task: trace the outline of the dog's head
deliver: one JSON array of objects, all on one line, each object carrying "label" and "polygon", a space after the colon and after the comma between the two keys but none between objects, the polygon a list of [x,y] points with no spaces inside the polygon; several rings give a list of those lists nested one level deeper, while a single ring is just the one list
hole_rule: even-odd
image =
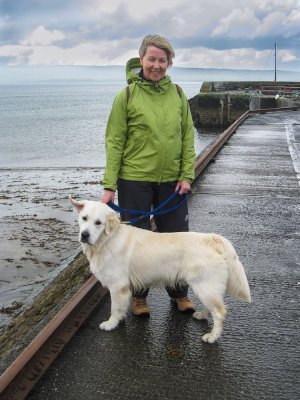
[{"label": "dog's head", "polygon": [[72,205],[77,209],[78,213],[78,218],[80,230],[79,235],[79,241],[86,244],[90,245],[94,245],[98,240],[102,234],[110,235],[113,230],[116,229],[120,222],[115,212],[110,207],[103,203],[94,201],[90,201],[86,200],[78,201],[69,196],[69,200]]}]

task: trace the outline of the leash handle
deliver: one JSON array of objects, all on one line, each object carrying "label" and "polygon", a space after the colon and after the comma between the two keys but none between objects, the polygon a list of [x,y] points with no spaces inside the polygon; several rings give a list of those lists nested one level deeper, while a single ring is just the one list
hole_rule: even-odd
[{"label": "leash handle", "polygon": [[[106,204],[109,206],[114,210],[118,212],[125,212],[134,215],[145,215],[149,213],[148,211],[132,210],[122,208],[117,205],[111,201],[110,201]],[[150,213],[154,213],[164,206],[166,204],[176,196],[179,192],[179,190],[178,190],[175,192],[161,204],[150,212]]]},{"label": "leash handle", "polygon": [[140,217],[131,219],[128,223],[133,224],[149,216],[154,215],[161,215],[175,210],[181,206],[184,201],[186,201],[187,197],[188,197],[188,193],[185,193],[183,199],[181,199],[179,203],[178,202],[175,206],[168,208],[170,209],[161,210],[161,208],[165,206],[171,200],[177,195],[178,195],[180,190],[176,190],[173,194],[157,207],[151,211],[147,211],[131,210],[125,209],[118,206],[111,201],[108,202],[107,205],[117,212],[125,212],[129,214],[136,215],[140,215]]}]

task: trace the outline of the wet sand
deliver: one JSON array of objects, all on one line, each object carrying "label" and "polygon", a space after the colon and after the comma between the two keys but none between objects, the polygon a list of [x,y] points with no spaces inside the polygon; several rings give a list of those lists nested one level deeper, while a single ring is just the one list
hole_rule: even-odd
[{"label": "wet sand", "polygon": [[0,216],[1,220],[0,239],[1,252],[0,257],[0,327],[9,323],[12,317],[21,312],[36,296],[61,270],[65,268],[80,250],[78,239],[77,217],[68,200],[69,193],[78,198],[99,199],[101,194],[101,187],[99,183],[103,170],[95,168],[80,169],[74,168],[54,169],[22,169],[0,170],[1,183],[0,202]]}]

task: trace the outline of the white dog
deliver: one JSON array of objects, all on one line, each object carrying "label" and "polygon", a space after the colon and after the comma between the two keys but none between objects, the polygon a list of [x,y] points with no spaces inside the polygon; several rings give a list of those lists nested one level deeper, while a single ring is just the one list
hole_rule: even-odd
[{"label": "white dog", "polygon": [[79,222],[80,230],[79,239],[90,264],[91,271],[102,284],[109,289],[111,297],[111,315],[108,320],[100,324],[100,328],[109,331],[115,328],[125,316],[130,303],[132,287],[138,289],[155,285],[170,286],[180,283],[188,284],[205,307],[204,311],[192,314],[197,319],[206,319],[210,312],[213,318],[213,327],[210,333],[205,334],[202,338],[205,342],[214,343],[221,335],[226,312],[223,299],[226,290],[231,296],[247,302],[251,302],[250,292],[246,276],[242,265],[231,243],[220,235],[191,232],[165,233],[156,233],[120,223],[115,211],[105,204],[93,201],[76,201],[70,197],[70,201],[79,213]]}]

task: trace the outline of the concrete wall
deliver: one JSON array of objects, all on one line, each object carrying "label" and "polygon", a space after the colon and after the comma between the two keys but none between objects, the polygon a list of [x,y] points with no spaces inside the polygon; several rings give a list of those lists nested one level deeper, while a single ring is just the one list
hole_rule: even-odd
[{"label": "concrete wall", "polygon": [[189,100],[192,115],[195,127],[198,129],[205,127],[226,127],[233,123],[235,120],[249,109],[250,95],[248,94],[212,93],[201,93]]},{"label": "concrete wall", "polygon": [[[268,82],[203,82],[201,89],[199,94],[189,100],[192,115],[195,127],[198,129],[209,127],[225,128],[230,125],[243,114],[249,110],[253,110],[275,108],[295,106],[300,106],[300,100],[283,97],[275,98],[276,89],[276,84],[278,89],[285,86],[289,88],[294,87],[296,96],[299,85],[299,83],[286,82],[284,83],[280,82],[276,83]],[[272,87],[275,91],[269,94],[263,94],[262,89],[267,87]]]}]

